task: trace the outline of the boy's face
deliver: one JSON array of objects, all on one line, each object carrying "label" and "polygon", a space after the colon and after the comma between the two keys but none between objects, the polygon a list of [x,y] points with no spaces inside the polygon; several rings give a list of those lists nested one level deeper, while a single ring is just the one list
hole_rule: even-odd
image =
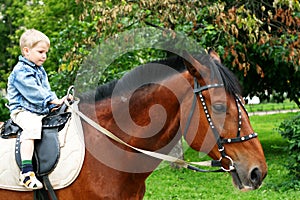
[{"label": "boy's face", "polygon": [[40,66],[46,61],[47,57],[47,55],[46,55],[49,49],[49,47],[46,42],[39,42],[32,48],[25,47],[23,48],[24,56],[25,58],[34,63],[38,66]]}]

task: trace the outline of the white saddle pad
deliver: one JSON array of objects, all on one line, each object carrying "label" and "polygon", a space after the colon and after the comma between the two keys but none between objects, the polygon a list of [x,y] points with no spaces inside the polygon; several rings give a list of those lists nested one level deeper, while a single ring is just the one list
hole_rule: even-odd
[{"label": "white saddle pad", "polygon": [[[85,150],[84,137],[81,122],[79,116],[71,109],[78,109],[78,102],[75,102],[71,107],[73,108],[68,110],[73,113],[71,117],[63,129],[59,132],[60,152],[60,156],[59,161],[53,172],[50,173],[49,176],[50,181],[54,189],[60,189],[68,186],[77,178],[79,174],[84,160]],[[4,139],[0,138],[0,155],[1,159],[0,166],[0,188],[4,189],[20,191],[29,191],[23,186],[19,185],[19,178],[20,170],[15,160],[15,145],[16,139]]]}]

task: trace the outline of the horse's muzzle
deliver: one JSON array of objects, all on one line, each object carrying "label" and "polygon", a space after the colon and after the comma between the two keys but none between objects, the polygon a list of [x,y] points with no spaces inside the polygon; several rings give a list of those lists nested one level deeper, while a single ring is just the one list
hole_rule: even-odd
[{"label": "horse's muzzle", "polygon": [[261,169],[257,167],[255,167],[251,169],[248,175],[247,175],[241,171],[237,170],[239,169],[230,172],[232,176],[234,185],[240,190],[242,191],[246,191],[258,189],[262,184],[263,179],[266,177],[267,173],[263,173]]}]

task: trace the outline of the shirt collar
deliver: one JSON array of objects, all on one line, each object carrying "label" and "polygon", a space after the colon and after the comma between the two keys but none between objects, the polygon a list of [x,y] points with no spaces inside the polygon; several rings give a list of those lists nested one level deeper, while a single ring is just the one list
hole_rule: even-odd
[{"label": "shirt collar", "polygon": [[23,62],[28,65],[32,67],[33,67],[37,66],[32,62],[28,60],[24,57],[20,55],[19,57],[19,61],[22,62]]}]

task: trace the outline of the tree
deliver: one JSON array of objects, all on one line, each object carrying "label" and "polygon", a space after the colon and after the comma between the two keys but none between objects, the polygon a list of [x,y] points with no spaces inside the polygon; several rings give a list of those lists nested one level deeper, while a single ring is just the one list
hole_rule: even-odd
[{"label": "tree", "polygon": [[[286,95],[300,106],[299,99],[300,76],[299,71],[299,46],[300,42],[299,25],[299,2],[294,0],[240,1],[225,0],[221,1],[167,0],[126,0],[119,1],[105,0],[101,1],[91,0],[63,0],[58,2],[53,0],[45,1],[34,0],[30,1],[2,0],[0,10],[2,20],[0,24],[2,47],[0,71],[1,72],[0,87],[5,90],[8,75],[19,54],[18,40],[25,28],[35,28],[44,32],[49,36],[52,45],[45,67],[50,77],[51,86],[58,92],[60,96],[64,94],[67,87],[74,81],[78,67],[93,48],[110,37],[117,33],[135,28],[148,26],[150,23],[163,28],[182,32],[198,41],[199,45],[204,48],[213,47],[221,56],[224,64],[238,75],[244,89],[244,95],[257,95],[264,99],[268,99],[272,93],[276,101],[282,101]],[[167,55],[160,52],[155,53],[146,49],[144,53],[133,52],[129,55],[122,57],[122,62],[116,61],[117,67],[108,69],[104,82],[120,76],[130,66],[137,66],[141,57],[144,62]]]},{"label": "tree", "polygon": [[[291,0],[251,2],[247,1],[188,1],[159,0],[150,1],[142,0],[140,1],[103,1],[99,4],[98,1],[83,1],[85,11],[82,16],[82,21],[87,17],[98,21],[96,29],[98,35],[88,38],[92,41],[98,40],[95,38],[103,38],[108,37],[120,31],[141,26],[145,26],[145,22],[150,22],[158,26],[184,32],[199,41],[199,45],[206,47],[214,47],[222,57],[224,64],[236,73],[241,81],[244,89],[244,96],[248,95],[252,96],[257,95],[261,98],[269,100],[271,93],[273,96],[273,100],[280,102],[287,98],[296,102],[300,108],[299,96],[300,76],[299,71],[300,53],[299,46],[300,42],[299,23],[299,2]],[[86,13],[92,13],[90,16]]]},{"label": "tree", "polygon": [[11,58],[11,55],[7,53],[6,48],[11,45],[10,44],[9,35],[13,33],[14,28],[12,23],[12,19],[7,15],[6,16],[6,12],[8,8],[12,3],[12,1],[10,0],[2,0],[0,3],[0,30],[1,34],[0,37],[1,41],[0,48],[0,75],[1,73],[0,80],[0,88],[5,88],[8,75],[7,73],[9,69],[6,64],[5,64],[7,60]]},{"label": "tree", "polygon": [[223,57],[225,64],[238,74],[243,84],[245,95],[250,94],[250,96],[256,95],[263,99],[269,100],[271,93],[275,101],[282,102],[286,97],[295,101],[300,108],[299,98],[300,80],[299,63],[300,65],[300,34],[299,30],[300,20],[300,7],[298,1],[290,1],[284,0],[282,1],[263,1],[259,2],[239,1],[223,1],[223,3],[216,5],[210,7],[210,13],[216,17],[211,23],[213,23],[218,36],[215,45],[220,51]]}]

